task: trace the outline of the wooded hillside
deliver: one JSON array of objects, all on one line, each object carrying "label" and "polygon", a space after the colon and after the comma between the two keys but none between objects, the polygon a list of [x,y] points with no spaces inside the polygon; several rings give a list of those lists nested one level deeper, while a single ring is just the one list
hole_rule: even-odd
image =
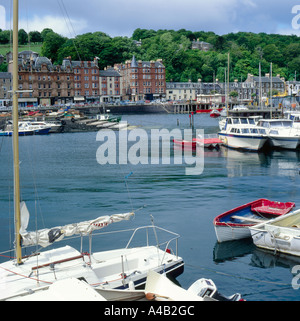
[{"label": "wooded hillside", "polygon": [[[40,33],[35,31],[28,34],[23,30],[19,31],[20,44],[26,45],[29,39],[31,44],[42,42],[40,54],[52,59],[54,63],[61,64],[63,58],[70,56],[74,60],[93,60],[94,56],[99,57],[99,69],[131,59],[134,54],[136,59],[147,61],[161,59],[166,67],[166,73],[167,81],[179,81],[184,82],[190,79],[194,82],[201,78],[203,82],[212,82],[214,77],[224,82],[224,74],[227,67],[227,56],[230,52],[230,81],[236,79],[244,81],[249,73],[258,75],[259,60],[262,66],[262,73],[269,73],[271,61],[273,65],[273,74],[279,74],[289,80],[300,77],[300,38],[294,35],[290,36],[273,34],[241,32],[220,36],[212,32],[193,32],[183,29],[177,31],[173,30],[156,30],[136,29],[131,37],[113,37],[101,32],[88,33],[79,35],[74,39],[65,38],[49,29],[45,29]],[[214,49],[207,52],[191,49],[192,41],[197,39],[212,44]],[[10,40],[10,31],[0,31],[0,44],[7,44]],[[135,44],[134,40],[143,42],[140,47]]]}]

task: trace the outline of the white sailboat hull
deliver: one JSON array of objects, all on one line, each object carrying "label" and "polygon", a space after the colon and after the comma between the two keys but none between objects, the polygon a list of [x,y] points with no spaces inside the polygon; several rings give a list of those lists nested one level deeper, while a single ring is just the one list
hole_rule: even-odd
[{"label": "white sailboat hull", "polygon": [[80,252],[69,246],[60,248],[43,252],[36,256],[29,258],[21,265],[15,265],[14,261],[10,261],[0,264],[0,300],[4,300],[19,293],[26,291],[33,290],[39,287],[50,285],[58,280],[66,279],[71,277],[83,279],[90,285],[94,287],[101,287],[109,289],[127,289],[131,283],[136,287],[144,286],[146,280],[148,271],[153,270],[159,273],[176,274],[183,270],[183,259],[174,255],[163,251],[154,246],[143,247],[99,252],[88,255],[82,255]]}]

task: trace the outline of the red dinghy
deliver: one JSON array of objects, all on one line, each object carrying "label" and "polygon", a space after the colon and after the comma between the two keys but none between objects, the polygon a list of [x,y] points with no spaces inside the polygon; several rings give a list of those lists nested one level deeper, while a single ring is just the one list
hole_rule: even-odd
[{"label": "red dinghy", "polygon": [[258,199],[258,200],[248,203],[223,213],[219,215],[215,218],[213,222],[218,242],[221,242],[235,240],[250,237],[251,235],[249,227],[267,220],[286,214],[291,211],[295,204],[291,202],[283,202],[271,201],[267,199]]}]

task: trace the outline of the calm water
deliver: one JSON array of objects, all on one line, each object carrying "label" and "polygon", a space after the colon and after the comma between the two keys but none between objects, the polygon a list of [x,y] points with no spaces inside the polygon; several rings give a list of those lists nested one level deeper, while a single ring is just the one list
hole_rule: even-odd
[{"label": "calm water", "polygon": [[[186,263],[184,273],[177,279],[185,289],[200,277],[211,278],[222,293],[228,295],[239,292],[248,300],[300,300],[300,291],[292,288],[293,275],[291,270],[294,265],[300,265],[300,260],[292,257],[275,256],[257,249],[250,240],[217,244],[212,221],[215,216],[234,207],[262,197],[280,201],[294,201],[296,205],[300,205],[299,183],[300,153],[291,151],[278,151],[270,153],[242,153],[222,148],[220,151],[206,151],[203,174],[196,176],[185,176],[185,164],[175,165],[172,159],[170,164],[146,165],[100,165],[96,159],[96,152],[102,142],[96,141],[96,132],[61,134],[20,138],[20,148],[22,199],[26,200],[31,215],[30,228],[52,227],[69,223],[92,219],[101,215],[125,212],[147,205],[143,210],[137,212],[133,221],[115,224],[122,229],[151,224],[150,215],[153,215],[155,224],[182,235],[179,242],[179,253]],[[3,137],[0,141],[0,157],[1,161],[0,178],[0,252],[8,249],[11,238],[12,204],[12,169],[11,138]],[[122,119],[149,132],[151,128],[189,128],[189,115],[125,115]],[[218,129],[216,120],[212,119],[207,115],[195,115],[195,128],[203,128],[206,133],[216,133]],[[101,246],[119,247],[118,240],[103,240]]]}]

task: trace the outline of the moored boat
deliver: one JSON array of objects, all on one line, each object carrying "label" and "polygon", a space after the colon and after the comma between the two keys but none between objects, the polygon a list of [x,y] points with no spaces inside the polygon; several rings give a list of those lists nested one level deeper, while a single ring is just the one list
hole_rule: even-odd
[{"label": "moored boat", "polygon": [[213,118],[218,118],[221,114],[221,112],[219,111],[220,110],[214,109],[210,112],[210,117]]},{"label": "moored boat", "polygon": [[251,235],[254,243],[257,247],[269,250],[276,252],[280,252],[296,256],[300,256],[300,210],[296,210],[296,211],[270,221],[255,225],[250,227]]},{"label": "moored boat", "polygon": [[251,237],[249,227],[264,221],[289,213],[296,204],[292,202],[283,202],[271,201],[263,198],[248,203],[225,212],[216,217],[213,222],[218,242],[222,242],[236,240]]},{"label": "moored boat", "polygon": [[286,119],[263,119],[258,122],[257,126],[264,127],[269,138],[271,146],[286,149],[296,149],[300,142],[300,129],[293,127],[293,121]]},{"label": "moored boat", "polygon": [[192,149],[196,149],[197,146],[211,149],[215,148],[219,148],[219,147],[222,143],[222,141],[217,137],[208,136],[204,136],[204,137],[199,135],[197,138],[193,138],[192,141],[175,139],[173,141],[175,145],[180,146],[186,148]]}]

